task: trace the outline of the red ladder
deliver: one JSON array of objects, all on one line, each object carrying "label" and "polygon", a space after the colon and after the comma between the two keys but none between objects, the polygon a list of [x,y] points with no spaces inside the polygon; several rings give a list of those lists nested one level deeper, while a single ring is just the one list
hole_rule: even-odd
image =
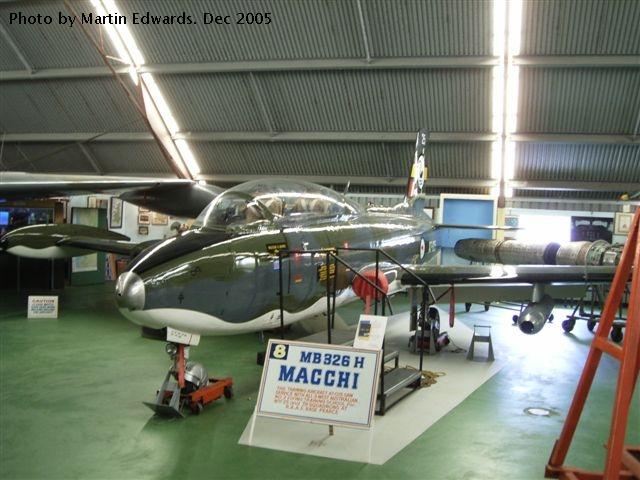
[{"label": "red ladder", "polygon": [[[636,210],[627,242],[613,280],[612,287],[609,294],[570,408],[560,436],[555,444],[545,471],[546,478],[577,479],[640,479],[640,448],[625,446],[624,441],[630,407],[640,368],[640,224],[640,209]],[[607,450],[606,463],[604,472],[591,472],[563,465],[603,352],[607,353],[620,361],[620,366]],[[635,273],[632,278],[624,343],[622,347],[609,341],[608,337],[627,282],[633,269]]]}]

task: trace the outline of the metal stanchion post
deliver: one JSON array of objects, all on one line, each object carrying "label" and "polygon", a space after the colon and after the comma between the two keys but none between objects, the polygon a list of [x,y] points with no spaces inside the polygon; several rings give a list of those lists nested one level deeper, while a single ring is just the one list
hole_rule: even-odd
[{"label": "metal stanchion post", "polygon": [[278,250],[279,274],[279,298],[280,320],[280,335],[281,339],[284,339],[284,302],[283,281],[282,264],[283,266],[282,257],[282,252]]}]

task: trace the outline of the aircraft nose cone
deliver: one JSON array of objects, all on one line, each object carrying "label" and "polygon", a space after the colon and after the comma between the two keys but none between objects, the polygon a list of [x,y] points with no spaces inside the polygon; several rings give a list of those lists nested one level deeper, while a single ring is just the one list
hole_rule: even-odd
[{"label": "aircraft nose cone", "polygon": [[144,308],[145,298],[145,289],[143,280],[135,272],[127,271],[119,276],[116,283],[116,295],[117,303],[120,308],[125,308],[129,310],[141,310]]}]

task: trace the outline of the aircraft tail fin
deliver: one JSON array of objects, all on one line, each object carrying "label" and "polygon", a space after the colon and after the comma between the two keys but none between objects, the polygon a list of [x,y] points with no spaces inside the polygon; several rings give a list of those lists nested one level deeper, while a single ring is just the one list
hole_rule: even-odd
[{"label": "aircraft tail fin", "polygon": [[405,196],[405,202],[419,194],[423,191],[425,181],[428,176],[428,167],[425,153],[429,134],[426,129],[421,129],[417,134],[414,157],[409,174]]}]

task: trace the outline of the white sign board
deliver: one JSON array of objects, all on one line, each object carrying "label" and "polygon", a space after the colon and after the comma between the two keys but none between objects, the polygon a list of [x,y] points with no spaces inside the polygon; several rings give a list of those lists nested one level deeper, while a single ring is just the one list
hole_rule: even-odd
[{"label": "white sign board", "polygon": [[58,318],[58,296],[28,296],[28,318]]},{"label": "white sign board", "polygon": [[377,395],[381,352],[336,345],[328,345],[271,339],[268,345],[256,410],[258,415],[309,422],[360,428],[369,428],[373,418]]},{"label": "white sign board", "polygon": [[170,327],[167,327],[167,333],[166,338],[168,342],[173,342],[185,345],[189,345],[198,346],[200,339],[200,335],[196,334],[193,334],[174,329]]},{"label": "white sign board", "polygon": [[387,317],[383,316],[370,315],[362,314],[360,317],[353,346],[357,348],[362,348],[378,350],[382,349],[383,342],[387,323]]}]

